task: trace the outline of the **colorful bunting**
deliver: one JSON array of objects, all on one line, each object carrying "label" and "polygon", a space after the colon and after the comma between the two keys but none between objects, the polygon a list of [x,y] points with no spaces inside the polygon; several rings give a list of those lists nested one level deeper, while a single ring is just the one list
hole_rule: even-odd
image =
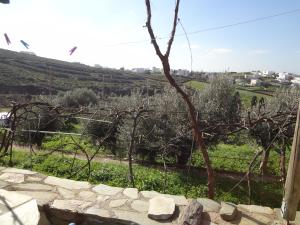
[{"label": "colorful bunting", "polygon": [[25,46],[27,50],[29,48],[29,44],[22,40],[19,41],[24,45],[24,48]]},{"label": "colorful bunting", "polygon": [[4,36],[6,40],[7,44],[7,45],[11,44],[10,40],[7,34],[5,32]]},{"label": "colorful bunting", "polygon": [[77,48],[76,46],[74,47],[69,51],[71,56]]}]

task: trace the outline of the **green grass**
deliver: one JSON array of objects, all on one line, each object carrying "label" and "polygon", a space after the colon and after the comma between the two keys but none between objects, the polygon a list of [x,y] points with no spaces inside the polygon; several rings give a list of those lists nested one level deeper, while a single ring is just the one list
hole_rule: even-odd
[{"label": "green grass", "polygon": [[[253,96],[257,96],[257,98],[259,98],[263,97],[268,99],[271,96],[265,94],[257,93],[251,91],[252,89],[250,88],[249,90],[244,88],[243,88],[244,90],[239,89],[239,87],[236,87],[236,92],[237,90],[240,94],[242,102],[243,103],[245,107],[249,107],[251,104],[251,100]],[[192,88],[200,90],[200,91],[206,88],[209,84],[209,83],[202,82],[196,81],[193,80],[193,81],[186,82],[185,85],[188,87],[192,87]],[[257,90],[258,89],[253,89],[253,90]],[[261,88],[259,89],[260,91],[261,89]]]},{"label": "green grass", "polygon": [[[182,195],[193,198],[202,197],[207,197],[206,177],[196,171],[189,171],[185,170],[174,172],[175,171],[165,173],[161,170],[142,166],[134,166],[135,179],[136,187],[140,190],[154,190],[163,193]],[[107,163],[102,164],[95,162],[91,164],[91,173],[89,178],[87,168],[81,169],[85,162],[81,160],[76,159],[74,165],[74,175],[71,179],[88,181],[94,184],[102,183],[114,186],[125,187],[130,187],[128,180],[128,169],[126,165],[111,164]],[[13,166],[18,168],[31,169],[49,175],[68,178],[70,175],[70,166],[72,162],[72,158],[62,157],[54,155],[46,157],[38,155],[34,155],[30,157],[29,153],[24,152],[14,151],[13,158]],[[253,198],[252,204],[260,204],[272,207],[280,207],[282,196],[280,183],[262,183],[252,182]],[[247,186],[245,182],[229,193],[229,190],[236,184],[237,180],[233,180],[223,177],[216,177],[216,200],[228,201],[236,203],[248,204],[247,193]],[[3,166],[8,166],[8,157],[5,157],[0,160],[0,164]]]},{"label": "green grass", "polygon": [[189,81],[184,84],[188,87],[191,87],[199,90],[203,90],[205,87],[209,85],[208,83],[196,81],[192,80],[193,81]]},{"label": "green grass", "polygon": [[[209,148],[209,154],[212,164],[213,168],[221,170],[237,172],[247,172],[250,163],[258,148],[251,147],[247,144],[241,145],[219,144],[214,147]],[[280,176],[280,170],[279,163],[280,157],[278,153],[271,149],[268,164],[268,173],[272,175]],[[195,166],[204,166],[204,162],[202,156],[198,151],[194,151],[192,159],[192,164]],[[258,169],[259,165],[259,161],[254,171],[254,173],[259,174],[260,172]],[[287,152],[286,161],[286,165],[288,164],[289,156],[289,152]],[[262,158],[257,158],[260,160]]]}]

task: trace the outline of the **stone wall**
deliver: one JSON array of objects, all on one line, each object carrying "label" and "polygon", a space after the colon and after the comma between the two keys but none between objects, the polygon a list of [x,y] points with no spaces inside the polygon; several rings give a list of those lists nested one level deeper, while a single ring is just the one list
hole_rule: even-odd
[{"label": "stone wall", "polygon": [[[203,198],[195,200],[191,199],[187,199],[183,196],[178,196],[163,194],[153,191],[139,191],[134,188],[127,188],[111,187],[103,184],[93,185],[87,182],[76,181],[48,176],[31,171],[12,168],[0,168],[0,188],[4,189],[10,193],[17,193],[28,196],[36,200],[41,217],[39,225],[67,225],[72,222],[78,225],[116,225],[121,224],[156,225],[164,224],[165,225],[187,225],[191,224],[195,225],[234,224],[248,225],[255,224],[261,225],[266,224],[284,224],[278,209],[253,205],[235,205],[230,203],[218,202]],[[299,222],[294,224],[300,225],[300,218],[298,217]],[[1,211],[1,201],[0,203],[0,213]]]}]

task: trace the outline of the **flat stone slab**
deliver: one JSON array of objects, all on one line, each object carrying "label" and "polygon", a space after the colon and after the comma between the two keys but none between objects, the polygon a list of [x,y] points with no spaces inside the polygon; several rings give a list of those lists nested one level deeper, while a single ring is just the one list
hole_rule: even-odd
[{"label": "flat stone slab", "polygon": [[3,170],[0,172],[15,173],[21,174],[28,175],[36,174],[37,172],[27,170],[14,168],[7,168]]},{"label": "flat stone slab", "polygon": [[119,210],[113,210],[115,217],[122,221],[128,221],[124,224],[129,224],[148,225],[175,225],[174,223],[170,222],[164,222],[162,223],[148,218],[146,214],[138,213],[139,212],[134,212]]},{"label": "flat stone slab", "polygon": [[74,190],[83,189],[87,189],[93,187],[88,182],[80,181],[76,181],[67,179],[59,178],[51,176],[48,176],[44,181],[44,183],[48,184],[53,185],[59,186],[64,188]]},{"label": "flat stone slab", "polygon": [[136,188],[125,188],[123,192],[124,195],[132,199],[137,199],[138,197],[138,189]]},{"label": "flat stone slab", "polygon": [[13,208],[26,202],[32,200],[32,197],[28,196],[12,191],[8,191],[1,189],[0,190],[0,204],[5,205],[11,208]]},{"label": "flat stone slab", "polygon": [[5,187],[9,185],[7,182],[3,181],[0,180],[0,188],[1,188]]},{"label": "flat stone slab", "polygon": [[77,195],[82,199],[88,201],[95,201],[96,199],[96,194],[94,192],[90,191],[82,191]]},{"label": "flat stone slab", "polygon": [[57,186],[57,190],[60,195],[65,199],[75,199],[75,193],[72,191],[64,188],[58,187]]},{"label": "flat stone slab", "polygon": [[149,207],[148,214],[149,218],[151,218],[157,220],[166,220],[173,216],[173,215],[175,211],[175,203],[173,199],[164,197],[162,196],[158,196],[149,200]]},{"label": "flat stone slab", "polygon": [[198,198],[197,200],[202,206],[203,204],[203,211],[206,212],[216,212],[218,213],[221,208],[221,207],[220,203],[217,202],[213,200],[205,198]]},{"label": "flat stone slab", "polygon": [[123,188],[115,187],[108,186],[108,185],[101,184],[96,186],[92,189],[99,194],[104,195],[110,195],[108,196],[116,195],[124,190]]},{"label": "flat stone slab", "polygon": [[266,207],[254,205],[248,205],[240,204],[237,206],[239,210],[248,211],[251,213],[255,213],[266,214],[270,215],[274,214],[274,212],[270,207]]},{"label": "flat stone slab", "polygon": [[53,186],[37,183],[26,183],[22,184],[17,184],[10,186],[18,190],[26,190],[33,191],[31,190],[37,191],[35,190],[46,191],[51,191],[55,188]]},{"label": "flat stone slab", "polygon": [[188,205],[188,201],[184,196],[180,196],[167,194],[163,194],[164,197],[171,198],[173,199],[176,205],[181,206],[186,206]]},{"label": "flat stone slab", "polygon": [[33,191],[17,191],[17,192],[33,198],[36,200],[39,206],[43,206],[49,204],[55,199],[58,197],[58,194],[51,192]]},{"label": "flat stone slab", "polygon": [[136,200],[131,203],[131,208],[139,212],[145,213],[148,212],[149,207],[149,203],[148,201]]},{"label": "flat stone slab", "polygon": [[155,191],[141,191],[140,193],[142,197],[151,199],[152,198],[156,197],[161,195],[161,194]]},{"label": "flat stone slab", "polygon": [[109,203],[109,207],[112,208],[120,207],[124,205],[125,205],[125,204],[127,201],[127,199],[116,199],[118,200],[113,200]]},{"label": "flat stone slab", "polygon": [[23,183],[25,179],[25,178],[24,174],[8,173],[2,173],[4,174],[0,175],[0,180],[2,180],[13,183]]},{"label": "flat stone slab", "polygon": [[74,212],[79,212],[83,213],[86,208],[92,205],[92,202],[83,201],[77,200],[54,200],[53,205],[52,203],[51,208],[53,208],[63,210],[68,210]]},{"label": "flat stone slab", "polygon": [[95,206],[91,207],[86,210],[87,215],[88,214],[96,215],[101,217],[106,218],[112,217],[112,216],[109,210],[104,209],[95,207]]}]

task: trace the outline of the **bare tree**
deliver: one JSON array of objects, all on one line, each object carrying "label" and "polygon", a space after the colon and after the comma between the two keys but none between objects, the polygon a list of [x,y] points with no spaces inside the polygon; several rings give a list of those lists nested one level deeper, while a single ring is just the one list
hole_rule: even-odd
[{"label": "bare tree", "polygon": [[196,110],[193,104],[190,99],[189,95],[183,91],[183,89],[178,85],[174,79],[171,74],[170,68],[169,57],[176,30],[178,18],[178,15],[180,0],[176,0],[175,12],[174,13],[173,25],[170,38],[168,42],[166,53],[164,55],[161,51],[152,28],[151,21],[151,7],[150,0],[145,0],[147,11],[147,18],[146,25],[149,34],[151,38],[151,42],[162,64],[165,76],[169,82],[176,90],[181,96],[185,102],[188,108],[190,116],[194,137],[198,145],[198,146],[202,153],[205,163],[207,171],[208,179],[208,198],[214,198],[214,175],[212,167],[210,162],[208,153],[202,137],[202,133],[199,128],[197,124],[197,118]]}]

